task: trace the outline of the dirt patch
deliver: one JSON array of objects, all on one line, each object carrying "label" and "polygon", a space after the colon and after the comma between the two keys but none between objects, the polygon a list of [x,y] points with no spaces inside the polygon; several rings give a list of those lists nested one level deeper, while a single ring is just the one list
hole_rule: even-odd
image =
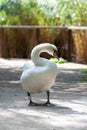
[{"label": "dirt patch", "polygon": [[[80,69],[83,68],[87,68],[87,66],[85,65],[76,64],[72,63],[58,64],[58,74],[56,80],[56,82],[51,91],[51,102],[56,105],[52,107],[29,107],[28,104],[28,98],[26,93],[22,88],[20,82],[20,76],[22,72],[22,67],[26,60],[14,59],[9,60],[1,59],[0,60],[0,130],[74,130],[86,130],[87,128],[87,83],[82,83],[80,80],[81,76],[81,72]],[[32,95],[34,100],[41,102],[47,101],[46,100],[46,93],[41,93],[43,94],[38,94]]]}]

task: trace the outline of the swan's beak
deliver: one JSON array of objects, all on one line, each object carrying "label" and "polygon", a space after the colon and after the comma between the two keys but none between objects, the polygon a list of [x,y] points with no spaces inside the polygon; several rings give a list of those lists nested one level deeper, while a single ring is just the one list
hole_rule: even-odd
[{"label": "swan's beak", "polygon": [[55,58],[59,59],[58,55],[58,51],[54,50],[53,55]]}]

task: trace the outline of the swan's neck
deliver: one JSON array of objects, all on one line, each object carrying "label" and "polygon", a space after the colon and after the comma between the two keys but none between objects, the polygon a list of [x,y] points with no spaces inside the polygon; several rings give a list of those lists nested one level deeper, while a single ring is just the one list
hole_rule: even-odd
[{"label": "swan's neck", "polygon": [[43,48],[34,48],[31,54],[31,59],[34,63],[36,66],[43,66],[47,65],[49,61],[47,59],[43,58],[40,57],[40,53],[44,52],[45,51],[46,53],[46,50],[43,50]]}]

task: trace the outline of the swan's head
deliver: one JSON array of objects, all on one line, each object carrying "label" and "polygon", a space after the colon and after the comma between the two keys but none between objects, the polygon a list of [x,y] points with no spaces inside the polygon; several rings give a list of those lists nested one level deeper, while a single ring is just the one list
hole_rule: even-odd
[{"label": "swan's head", "polygon": [[45,51],[54,57],[58,59],[58,51],[56,46],[52,44],[48,43],[44,44],[46,45]]},{"label": "swan's head", "polygon": [[56,46],[52,44],[48,43],[44,43],[37,45],[32,51],[31,56],[32,58],[36,56],[34,55],[40,55],[40,53],[45,52],[46,52],[54,57],[58,59],[58,51]]}]

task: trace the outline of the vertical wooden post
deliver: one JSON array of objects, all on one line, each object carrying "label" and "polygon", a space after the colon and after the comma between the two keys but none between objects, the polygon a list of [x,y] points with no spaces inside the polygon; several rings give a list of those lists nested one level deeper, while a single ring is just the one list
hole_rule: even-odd
[{"label": "vertical wooden post", "polygon": [[0,28],[0,57],[4,57],[5,56],[5,52],[3,51],[5,51],[4,47],[5,49],[5,39],[4,28]]},{"label": "vertical wooden post", "polygon": [[2,42],[2,32],[0,27],[0,57],[2,57],[2,44],[1,46]]},{"label": "vertical wooden post", "polygon": [[72,60],[72,30],[70,28],[68,31],[68,61],[71,62]]},{"label": "vertical wooden post", "polygon": [[40,29],[38,27],[36,30],[36,45],[39,44],[39,40],[40,34]]}]

